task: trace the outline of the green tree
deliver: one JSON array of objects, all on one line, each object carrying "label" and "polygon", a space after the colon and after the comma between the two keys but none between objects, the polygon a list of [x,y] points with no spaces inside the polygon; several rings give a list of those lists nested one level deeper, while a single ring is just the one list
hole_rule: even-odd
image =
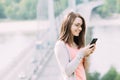
[{"label": "green tree", "polygon": [[117,76],[117,72],[115,68],[113,67],[111,67],[107,73],[100,79],[103,80],[115,80],[116,76]]},{"label": "green tree", "polygon": [[55,0],[54,3],[55,16],[57,16],[68,7],[68,0]]},{"label": "green tree", "polygon": [[14,2],[18,3],[22,0],[14,0]]},{"label": "green tree", "polygon": [[116,0],[116,12],[119,13],[120,13],[120,0]]},{"label": "green tree", "polygon": [[6,18],[5,14],[4,7],[2,2],[0,2],[0,18]]},{"label": "green tree", "polygon": [[96,72],[92,73],[88,73],[87,76],[87,80],[100,80],[100,73]]},{"label": "green tree", "polygon": [[5,11],[7,18],[11,19],[20,20],[29,20],[27,19],[31,20],[29,19],[35,19],[36,17],[36,13],[37,13],[36,9],[37,3],[38,0],[10,0],[12,1],[8,0],[5,0],[5,4],[4,2],[5,7]]},{"label": "green tree", "polygon": [[19,11],[20,17],[22,17],[24,19],[35,19],[36,18],[36,14],[37,10],[36,11],[37,4],[37,0],[22,0],[19,5],[20,10]]},{"label": "green tree", "polygon": [[76,4],[79,4],[83,2],[83,0],[76,0]]},{"label": "green tree", "polygon": [[115,79],[116,80],[120,80],[120,74],[118,73]]},{"label": "green tree", "polygon": [[114,13],[118,13],[119,15],[120,11],[120,0],[105,0],[104,3],[105,4],[101,6],[94,9],[95,12],[101,15],[101,17],[105,18],[108,17],[112,16]]}]

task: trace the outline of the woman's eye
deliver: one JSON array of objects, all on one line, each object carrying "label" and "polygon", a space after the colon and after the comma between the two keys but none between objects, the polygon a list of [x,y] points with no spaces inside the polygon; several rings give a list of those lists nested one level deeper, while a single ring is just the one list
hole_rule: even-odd
[{"label": "woman's eye", "polygon": [[76,26],[79,26],[77,23]]},{"label": "woman's eye", "polygon": [[77,27],[81,27],[82,26],[78,24],[74,25]]}]

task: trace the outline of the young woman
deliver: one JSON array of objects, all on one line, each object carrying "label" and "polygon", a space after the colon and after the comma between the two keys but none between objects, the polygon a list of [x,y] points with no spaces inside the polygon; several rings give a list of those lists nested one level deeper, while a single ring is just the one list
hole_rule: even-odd
[{"label": "young woman", "polygon": [[[67,16],[65,20],[64,20],[62,24],[60,33],[58,41],[56,42],[55,49],[55,53],[57,60],[58,61],[62,76],[63,76],[63,79],[61,80],[86,80],[85,67],[85,63],[87,62],[86,59],[95,49],[95,48],[95,44],[90,45],[89,43],[86,47],[85,44],[85,29],[86,31],[85,21],[83,17],[79,14],[74,12],[70,12]],[[94,46],[94,47],[90,48],[92,46]]]}]

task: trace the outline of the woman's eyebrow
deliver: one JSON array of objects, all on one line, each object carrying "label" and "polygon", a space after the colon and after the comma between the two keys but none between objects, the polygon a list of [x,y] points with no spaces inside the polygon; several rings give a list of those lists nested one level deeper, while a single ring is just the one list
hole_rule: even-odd
[{"label": "woman's eyebrow", "polygon": [[82,25],[82,23],[76,23],[74,24],[81,25]]}]

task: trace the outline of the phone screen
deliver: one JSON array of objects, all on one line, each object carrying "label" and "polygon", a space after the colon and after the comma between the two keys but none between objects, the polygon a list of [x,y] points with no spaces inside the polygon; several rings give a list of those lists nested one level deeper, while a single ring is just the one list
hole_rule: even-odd
[{"label": "phone screen", "polygon": [[93,38],[93,39],[90,44],[90,45],[96,43],[97,39],[98,38]]},{"label": "phone screen", "polygon": [[[93,38],[93,39],[90,44],[90,45],[96,43],[96,42],[98,39],[97,38]],[[94,46],[89,47],[92,48]]]}]

